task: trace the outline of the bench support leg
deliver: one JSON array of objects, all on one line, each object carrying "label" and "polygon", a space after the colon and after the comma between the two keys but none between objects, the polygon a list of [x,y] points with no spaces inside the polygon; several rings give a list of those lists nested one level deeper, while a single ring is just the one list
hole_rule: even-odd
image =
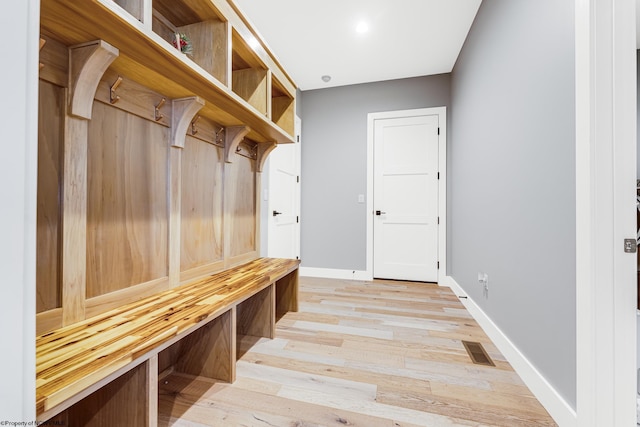
[{"label": "bench support leg", "polygon": [[278,320],[280,318],[289,311],[298,312],[298,280],[299,282],[298,268],[276,282],[276,307]]}]

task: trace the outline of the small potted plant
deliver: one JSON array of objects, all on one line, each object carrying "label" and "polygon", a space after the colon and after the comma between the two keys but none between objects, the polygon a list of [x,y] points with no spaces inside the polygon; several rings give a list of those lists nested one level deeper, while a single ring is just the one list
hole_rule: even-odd
[{"label": "small potted plant", "polygon": [[173,41],[173,46],[177,48],[181,52],[187,55],[191,55],[193,52],[193,47],[191,41],[187,35],[183,33],[175,33],[175,37]]}]

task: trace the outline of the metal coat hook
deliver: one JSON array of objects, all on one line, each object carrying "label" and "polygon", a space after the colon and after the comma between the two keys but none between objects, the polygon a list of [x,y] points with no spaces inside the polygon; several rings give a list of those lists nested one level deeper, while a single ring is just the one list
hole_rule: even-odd
[{"label": "metal coat hook", "polygon": [[110,103],[113,104],[117,103],[120,99],[120,96],[116,95],[116,91],[123,79],[122,77],[118,76],[117,80],[111,85],[110,90]]},{"label": "metal coat hook", "polygon": [[214,141],[217,143],[223,144],[224,146],[224,141],[221,136],[222,135],[224,131],[224,127],[220,127],[220,129],[219,130],[215,132],[215,137]]},{"label": "metal coat hook", "polygon": [[191,122],[191,133],[192,135],[196,135],[198,131],[195,126],[195,125],[200,118],[200,115],[196,115],[196,116]]},{"label": "metal coat hook", "polygon": [[155,106],[154,117],[156,121],[157,121],[161,120],[164,116],[163,115],[160,111],[160,108],[165,104],[166,100],[165,98],[162,98],[160,102]]}]

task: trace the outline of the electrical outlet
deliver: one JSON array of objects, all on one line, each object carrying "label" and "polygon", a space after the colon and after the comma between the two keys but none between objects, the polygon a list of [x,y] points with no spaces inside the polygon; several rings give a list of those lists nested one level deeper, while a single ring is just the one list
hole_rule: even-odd
[{"label": "electrical outlet", "polygon": [[478,280],[479,284],[483,287],[483,290],[486,296],[488,293],[489,288],[488,283],[488,275],[487,273],[479,272],[478,275]]}]

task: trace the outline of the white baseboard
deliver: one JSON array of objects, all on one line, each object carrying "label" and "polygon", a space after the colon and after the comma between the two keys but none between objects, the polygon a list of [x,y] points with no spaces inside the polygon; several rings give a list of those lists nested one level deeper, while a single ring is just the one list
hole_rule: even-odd
[{"label": "white baseboard", "polygon": [[577,425],[577,416],[575,411],[520,351],[500,329],[466,293],[452,277],[447,276],[445,284],[449,286],[456,295],[464,297],[460,299],[463,304],[522,379],[528,387],[557,423],[561,427]]},{"label": "white baseboard", "polygon": [[300,267],[299,272],[300,276],[335,279],[354,280],[363,280],[361,281],[373,280],[372,274],[366,271],[353,270],[328,269],[324,268]]}]

